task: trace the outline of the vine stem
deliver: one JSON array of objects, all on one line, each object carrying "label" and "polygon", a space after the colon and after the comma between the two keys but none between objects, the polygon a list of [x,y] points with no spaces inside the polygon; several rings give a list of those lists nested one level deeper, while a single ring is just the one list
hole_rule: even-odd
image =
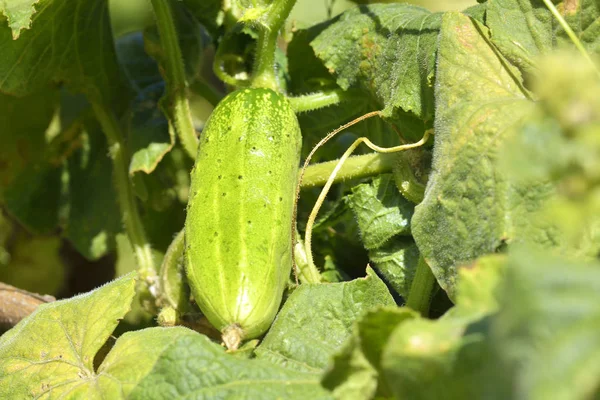
[{"label": "vine stem", "polygon": [[93,102],[93,110],[108,140],[110,148],[110,154],[113,160],[115,181],[122,215],[127,234],[132,245],[138,265],[138,272],[141,279],[146,285],[152,295],[156,295],[155,287],[157,280],[157,273],[151,247],[146,237],[145,231],[141,220],[135,197],[128,173],[129,157],[120,126],[113,112],[103,105]]},{"label": "vine stem", "polygon": [[275,54],[279,32],[297,0],[275,0],[267,9],[264,15],[259,18],[258,28],[258,36],[255,62],[252,81],[252,87],[263,87],[277,90],[278,86],[275,74]]},{"label": "vine stem", "polygon": [[[397,155],[393,154],[388,154],[372,153],[363,155],[349,157],[336,176],[334,183],[348,180],[373,176],[392,171],[397,160]],[[333,160],[308,166],[304,174],[301,184],[301,189],[308,189],[325,185],[328,179],[338,162],[338,160]]]},{"label": "vine stem", "polygon": [[429,266],[423,257],[420,255],[417,268],[409,293],[406,306],[418,312],[424,317],[428,317],[431,298],[431,294],[435,281],[435,277]]},{"label": "vine stem", "polygon": [[550,0],[543,0],[546,6],[558,21],[561,26],[565,31],[573,43],[582,55],[590,64],[596,71],[598,75],[600,75],[600,71],[581,42],[577,36],[563,17],[558,11],[554,5]]},{"label": "vine stem", "polygon": [[164,60],[165,65],[164,68],[165,78],[172,107],[172,121],[177,135],[187,153],[191,158],[195,159],[198,145],[198,139],[194,127],[187,95],[187,85],[182,55],[178,40],[171,7],[172,0],[152,0],[152,6],[154,10],[161,46],[165,55]]}]

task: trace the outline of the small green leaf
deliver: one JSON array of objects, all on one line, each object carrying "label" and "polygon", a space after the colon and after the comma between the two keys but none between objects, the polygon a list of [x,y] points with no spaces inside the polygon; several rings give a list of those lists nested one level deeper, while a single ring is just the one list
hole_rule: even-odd
[{"label": "small green leaf", "polygon": [[15,40],[19,37],[21,30],[29,28],[31,23],[31,18],[36,11],[34,5],[40,1],[38,0],[14,0],[12,1],[3,1],[0,5],[0,13],[4,14],[8,20],[10,27],[12,31],[12,35]]},{"label": "small green leaf", "polygon": [[288,368],[300,371],[318,373],[326,367],[330,356],[336,352],[350,333],[352,324],[363,312],[378,306],[395,304],[385,285],[369,267],[367,277],[348,282],[325,284],[305,284],[296,289],[287,300],[267,335],[256,351],[257,356]]},{"label": "small green leaf", "polygon": [[380,247],[369,251],[369,258],[374,263],[374,267],[383,277],[388,284],[399,294],[405,299],[407,299],[417,268],[420,253],[414,241],[408,238],[395,237],[389,240],[387,243]]},{"label": "small green leaf", "polygon": [[56,396],[65,396],[85,398],[98,398],[98,388],[93,366],[94,357],[113,331],[119,320],[129,311],[134,292],[135,275],[130,274],[92,292],[69,299],[41,305],[36,311],[0,338],[0,397],[10,399],[22,399],[31,397]]},{"label": "small green leaf", "polygon": [[404,198],[399,192],[391,175],[387,174],[375,178],[372,183],[355,186],[352,190],[352,194],[347,197],[348,205],[354,213],[357,219],[363,243],[366,249],[371,250],[382,246],[393,237],[397,235],[410,235],[410,220],[415,206]]}]

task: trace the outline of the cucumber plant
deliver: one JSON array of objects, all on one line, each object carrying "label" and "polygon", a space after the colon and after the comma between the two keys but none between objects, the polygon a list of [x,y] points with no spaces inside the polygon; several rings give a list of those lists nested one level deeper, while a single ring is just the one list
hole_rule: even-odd
[{"label": "cucumber plant", "polygon": [[[9,290],[0,290],[0,326],[15,326],[0,336],[0,398],[169,398],[174,397],[395,399],[420,398],[584,399],[597,397],[599,384],[598,295],[600,135],[597,8],[592,1],[481,0],[462,11],[431,12],[416,5],[329,2],[321,22],[301,14],[322,4],[311,0],[134,0],[109,4],[107,0],[8,0],[0,4],[0,279]],[[61,300],[42,305],[27,317],[13,291],[27,301],[43,290]],[[126,7],[136,7],[136,25],[127,27],[119,17]],[[307,26],[289,16],[294,5]],[[115,274],[119,278],[93,291]]]}]

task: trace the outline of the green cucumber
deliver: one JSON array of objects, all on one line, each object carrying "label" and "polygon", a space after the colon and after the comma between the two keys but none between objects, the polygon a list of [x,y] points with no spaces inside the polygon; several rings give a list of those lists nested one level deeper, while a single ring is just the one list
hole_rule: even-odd
[{"label": "green cucumber", "polygon": [[291,246],[291,225],[301,146],[301,135],[298,121],[287,99],[271,89],[252,88],[233,92],[220,102],[211,115],[202,134],[192,177],[185,228],[186,252],[186,273],[194,296],[201,310],[212,324],[222,332],[225,344],[231,349],[237,348],[241,341],[259,337],[269,328],[279,308],[292,267]]}]

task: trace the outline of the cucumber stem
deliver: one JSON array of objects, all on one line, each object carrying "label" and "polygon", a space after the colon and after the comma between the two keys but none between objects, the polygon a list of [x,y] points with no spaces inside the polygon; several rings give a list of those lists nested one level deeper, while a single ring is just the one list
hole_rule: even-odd
[{"label": "cucumber stem", "polygon": [[292,9],[295,4],[296,0],[275,0],[268,8],[263,16],[259,19],[258,30],[258,36],[255,61],[252,82],[252,87],[258,87],[269,88],[277,91],[279,87],[277,83],[275,72],[275,54],[279,32]]},{"label": "cucumber stem", "polygon": [[228,350],[233,351],[238,349],[244,337],[244,332],[239,324],[231,324],[223,329],[222,334],[222,339],[224,343]]},{"label": "cucumber stem", "polygon": [[113,112],[107,107],[98,103],[92,103],[94,112],[108,140],[111,155],[113,162],[115,182],[122,215],[127,234],[133,248],[138,265],[138,273],[141,281],[152,297],[156,296],[157,273],[151,248],[146,236],[137,205],[131,182],[128,175],[129,156],[122,133],[121,128]]},{"label": "cucumber stem", "polygon": [[420,313],[424,317],[428,317],[431,298],[431,294],[435,281],[435,277],[429,266],[423,257],[420,255],[417,268],[410,290],[407,301],[406,306]]},{"label": "cucumber stem", "polygon": [[[346,180],[369,177],[392,171],[398,156],[397,154],[373,153],[362,155],[349,157],[334,179],[334,183],[338,183]],[[308,166],[304,174],[301,184],[301,189],[308,189],[325,185],[329,177],[337,164],[339,160],[332,161],[315,164]]]},{"label": "cucumber stem", "polygon": [[167,91],[172,108],[169,113],[169,120],[173,125],[176,133],[187,154],[194,160],[196,156],[198,144],[198,139],[194,127],[189,104],[187,97],[187,85],[182,55],[179,44],[171,7],[171,0],[152,0],[152,6],[154,10],[161,46],[164,52],[164,70],[167,87]]}]

